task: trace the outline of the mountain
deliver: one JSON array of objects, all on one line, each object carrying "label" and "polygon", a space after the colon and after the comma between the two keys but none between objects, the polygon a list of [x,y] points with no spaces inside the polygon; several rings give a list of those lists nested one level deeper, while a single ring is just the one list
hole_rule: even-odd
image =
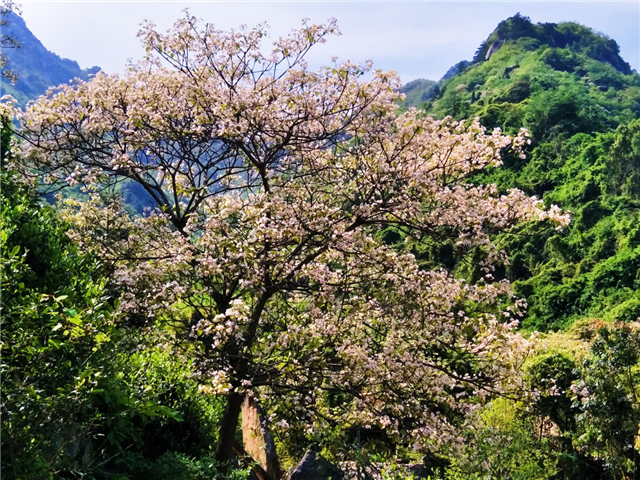
[{"label": "mountain", "polygon": [[436,81],[424,79],[416,79],[406,84],[399,89],[400,93],[404,93],[406,96],[403,106],[408,107],[413,106],[417,106],[431,99],[439,93],[439,89]]},{"label": "mountain", "polygon": [[[477,115],[486,126],[500,126],[504,128],[536,127],[542,129],[531,133],[538,138],[548,136],[550,128],[567,133],[600,131],[637,117],[640,112],[639,77],[619,55],[619,48],[615,41],[577,23],[543,24],[534,25],[525,17],[515,16],[500,23],[498,27],[479,48],[472,62],[451,78],[441,80],[440,94],[424,107],[435,116],[450,115],[457,118]],[[549,110],[550,105],[556,105],[556,111]],[[590,110],[580,110],[588,104]]]},{"label": "mountain", "polygon": [[81,69],[75,61],[62,58],[46,49],[27,27],[23,19],[14,13],[10,12],[2,17],[7,24],[1,33],[16,40],[18,48],[2,48],[2,53],[8,60],[7,66],[17,77],[17,82],[13,85],[3,77],[0,87],[0,96],[7,94],[14,96],[21,106],[43,94],[50,87],[66,83],[76,78],[87,80],[91,75],[101,71],[99,67],[93,67],[89,69]]},{"label": "mountain", "polygon": [[427,113],[438,118],[449,116],[458,119],[478,117],[489,130],[497,127],[514,134],[523,126],[529,130],[532,139],[525,161],[514,155],[504,155],[504,166],[473,177],[472,182],[497,184],[502,192],[516,187],[572,212],[572,224],[561,233],[551,229],[541,232],[526,228],[501,240],[511,255],[511,264],[500,275],[510,278],[517,293],[526,298],[529,304],[525,327],[544,330],[565,327],[582,318],[633,320],[640,318],[640,77],[621,57],[616,41],[576,23],[534,24],[527,18],[517,15],[500,23],[478,50],[472,62],[458,64],[452,75],[437,82],[438,94],[421,104]]}]

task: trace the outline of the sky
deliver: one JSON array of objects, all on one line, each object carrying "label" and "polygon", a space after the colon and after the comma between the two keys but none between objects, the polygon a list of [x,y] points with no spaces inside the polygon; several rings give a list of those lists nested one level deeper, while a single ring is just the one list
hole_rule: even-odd
[{"label": "sky", "polygon": [[640,71],[640,4],[637,0],[620,2],[480,1],[463,2],[405,1],[331,1],[309,2],[283,1],[204,1],[192,2],[170,1],[89,1],[21,0],[20,5],[27,26],[46,48],[63,57],[77,61],[83,69],[96,65],[108,73],[124,73],[128,59],[137,60],[145,54],[136,35],[142,20],[149,19],[165,32],[187,7],[192,14],[221,29],[232,29],[244,24],[250,27],[265,22],[269,25],[271,38],[275,39],[300,26],[302,18],[308,17],[313,23],[324,23],[329,18],[336,18],[342,35],[328,38],[327,43],[314,48],[308,57],[310,67],[315,68],[331,63],[331,57],[363,63],[372,59],[375,68],[397,71],[403,83],[419,78],[438,80],[453,65],[462,60],[470,60],[479,46],[502,20],[517,13],[530,17],[533,22],[549,22],[574,21],[583,24],[616,40],[620,46],[622,56],[635,70]]}]

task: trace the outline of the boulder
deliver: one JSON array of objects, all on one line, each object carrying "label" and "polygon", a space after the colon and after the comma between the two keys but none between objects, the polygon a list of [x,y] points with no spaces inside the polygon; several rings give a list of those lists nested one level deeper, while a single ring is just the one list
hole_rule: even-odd
[{"label": "boulder", "polygon": [[289,480],[344,480],[344,472],[313,450],[308,450],[296,468],[290,475]]}]

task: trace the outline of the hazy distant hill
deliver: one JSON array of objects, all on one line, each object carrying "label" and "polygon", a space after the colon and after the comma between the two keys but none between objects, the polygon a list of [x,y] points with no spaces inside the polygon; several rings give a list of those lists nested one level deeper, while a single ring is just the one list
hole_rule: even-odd
[{"label": "hazy distant hill", "polygon": [[11,85],[4,77],[0,86],[1,95],[9,94],[15,97],[23,107],[30,100],[34,99],[41,95],[50,87],[65,83],[76,78],[87,80],[91,74],[96,74],[100,70],[99,66],[88,69],[81,69],[75,61],[62,58],[46,49],[42,44],[30,31],[21,17],[10,12],[6,17],[8,25],[3,31],[3,35],[9,35],[17,40],[20,48],[11,48],[3,49],[3,53],[8,59],[8,66],[18,77],[17,84]]},{"label": "hazy distant hill", "polygon": [[437,83],[436,81],[424,79],[417,79],[408,83],[401,88],[400,92],[405,94],[406,96],[404,103],[404,107],[418,106],[434,97],[439,91]]},{"label": "hazy distant hill", "polygon": [[406,95],[405,100],[401,106],[405,108],[414,107],[419,107],[438,96],[442,86],[447,80],[464,71],[471,63],[470,61],[461,61],[450,68],[440,80],[436,81],[424,79],[416,79],[404,85],[400,88],[400,92]]}]

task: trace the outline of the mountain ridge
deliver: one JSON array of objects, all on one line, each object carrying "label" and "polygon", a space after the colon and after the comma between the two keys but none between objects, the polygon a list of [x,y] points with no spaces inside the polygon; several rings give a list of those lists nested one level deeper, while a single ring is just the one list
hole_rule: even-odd
[{"label": "mountain ridge", "polygon": [[48,50],[35,36],[28,28],[23,18],[12,12],[6,12],[3,19],[7,24],[2,34],[17,40],[18,48],[2,48],[2,54],[7,58],[8,62],[5,68],[9,69],[18,77],[14,85],[4,79],[0,87],[0,96],[8,94],[16,98],[20,106],[24,107],[28,101],[32,100],[45,93],[47,89],[76,79],[87,80],[101,69],[96,66],[84,70],[73,60],[63,58]]},{"label": "mountain ridge", "polygon": [[[431,109],[424,103],[438,98],[448,81],[470,69],[486,62],[506,44],[508,46],[519,41],[525,50],[531,52],[542,49],[553,49],[563,51],[569,51],[586,56],[592,60],[609,64],[622,75],[630,75],[636,71],[621,57],[618,44],[607,36],[588,27],[574,22],[544,23],[535,24],[527,17],[517,14],[500,22],[496,28],[479,46],[472,60],[462,60],[451,67],[440,80],[431,85],[429,91],[421,96],[410,94],[419,84],[418,79],[403,86],[401,92],[408,94],[403,107],[421,107]],[[561,53],[548,61],[555,68],[569,71],[575,64],[575,58],[563,58]]]}]

